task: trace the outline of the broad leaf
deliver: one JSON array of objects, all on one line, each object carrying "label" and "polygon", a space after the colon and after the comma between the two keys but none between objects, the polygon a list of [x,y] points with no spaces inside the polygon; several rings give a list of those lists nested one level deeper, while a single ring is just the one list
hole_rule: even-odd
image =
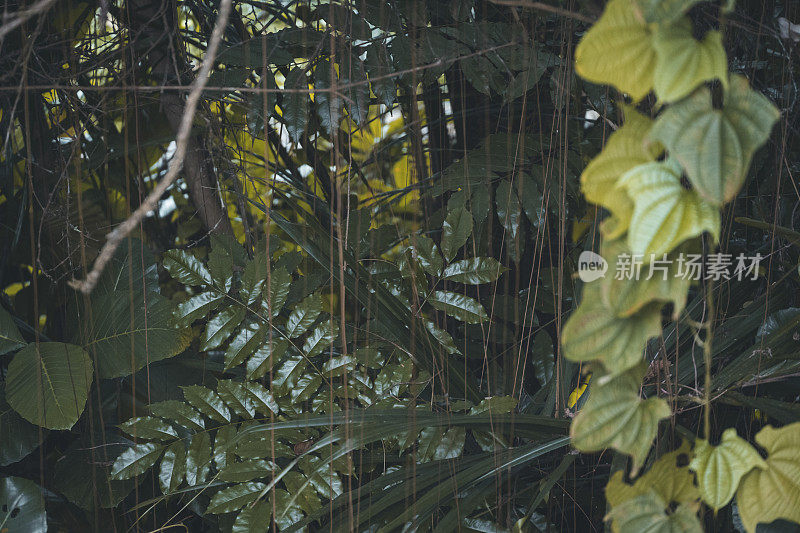
[{"label": "broad leaf", "polygon": [[226,513],[238,510],[245,506],[254,502],[258,497],[262,490],[266,488],[266,484],[258,482],[248,482],[237,484],[217,492],[212,498],[206,512],[212,514]]},{"label": "broad leaf", "polygon": [[263,343],[266,332],[266,327],[262,327],[261,320],[248,320],[236,336],[231,341],[225,355],[225,369],[227,370],[242,363],[256,351]]},{"label": "broad leaf", "polygon": [[263,295],[262,300],[262,311],[264,316],[273,318],[277,316],[285,303],[290,289],[291,281],[291,275],[282,267],[271,271],[270,279],[265,281],[262,288]]},{"label": "broad leaf", "polygon": [[150,439],[162,441],[170,441],[178,438],[178,434],[173,427],[164,421],[158,418],[146,416],[147,417],[139,417],[131,418],[119,426],[126,433],[136,438],[143,439]]},{"label": "broad leaf", "polygon": [[652,489],[666,504],[677,503],[694,503],[701,497],[694,483],[694,476],[690,471],[686,462],[691,451],[688,441],[684,441],[679,449],[665,454],[661,457],[641,476],[631,486],[623,481],[623,471],[619,470],[612,475],[606,487],[606,499],[611,507],[616,507],[622,503],[646,493]]},{"label": "broad leaf", "polygon": [[176,329],[173,325],[174,306],[171,301],[155,292],[143,292],[115,291],[110,293],[94,295],[92,299],[92,312],[85,335],[81,337],[84,349],[93,355],[97,363],[97,370],[100,378],[109,378],[127,376],[143,368],[148,364],[178,355],[186,348],[191,340],[189,331]]},{"label": "broad leaf", "polygon": [[22,459],[39,446],[39,428],[25,420],[7,404],[5,393],[5,383],[0,380],[0,433],[3,437],[0,441],[0,466],[6,466]]},{"label": "broad leaf", "polygon": [[214,420],[224,423],[230,422],[231,418],[230,412],[218,394],[205,387],[198,385],[182,387],[184,396],[187,401],[200,412]]},{"label": "broad leaf", "polygon": [[255,414],[255,406],[252,400],[249,396],[245,384],[231,380],[219,380],[217,387],[217,392],[224,402],[238,415],[244,418],[253,418]]},{"label": "broad leaf", "polygon": [[742,477],[754,468],[765,469],[767,465],[755,449],[746,441],[738,436],[735,428],[727,428],[722,435],[721,442],[715,446],[703,439],[698,439],[695,444],[694,457],[690,464],[689,468],[697,473],[697,480],[702,498],[715,512],[724,506],[732,499]]},{"label": "broad leaf", "polygon": [[261,501],[252,506],[246,507],[240,511],[232,527],[232,533],[268,533],[270,525],[271,507],[267,501]]},{"label": "broad leaf", "polygon": [[579,43],[575,53],[575,69],[580,76],[592,82],[612,85],[621,91],[629,94],[636,101],[641,100],[652,88],[656,60],[651,33],[646,23],[636,15],[633,0],[611,0],[607,5],[602,16],[591,28]]},{"label": "broad leaf", "polygon": [[740,515],[747,532],[754,532],[758,523],[769,523],[778,519],[782,519],[800,523],[800,456],[800,422],[777,429],[767,425],[756,435],[755,440],[767,452],[766,469],[753,469],[742,479],[736,497]]},{"label": "broad leaf", "polygon": [[413,249],[415,257],[419,262],[423,269],[430,274],[436,276],[440,275],[443,265],[443,261],[437,246],[433,240],[425,236],[419,235],[413,237]]},{"label": "broad leaf", "polygon": [[203,264],[190,253],[183,250],[169,250],[163,253],[162,262],[164,267],[174,279],[185,285],[192,286],[208,285],[212,283],[211,275]]},{"label": "broad leaf", "polygon": [[595,283],[584,286],[584,294],[580,305],[567,321],[562,330],[562,342],[565,358],[575,362],[600,361],[611,378],[637,365],[642,359],[647,340],[661,334],[661,303],[652,303],[642,308],[636,313],[627,317],[618,317],[613,309],[606,307],[603,303],[599,288]]},{"label": "broad leaf", "polygon": [[321,322],[311,333],[307,338],[302,349],[306,356],[310,358],[320,354],[325,349],[333,343],[339,333],[339,327],[337,322],[330,319]]},{"label": "broad leaf", "polygon": [[211,350],[218,347],[230,337],[234,331],[241,323],[245,316],[245,309],[237,305],[231,305],[224,308],[208,322],[201,345],[201,350],[206,351]]},{"label": "broad leaf", "polygon": [[692,241],[683,243],[665,258],[661,257],[636,269],[631,268],[627,273],[636,274],[629,277],[616,275],[629,266],[633,264],[633,258],[623,239],[603,242],[602,255],[610,265],[610,272],[599,282],[603,304],[618,317],[631,317],[652,302],[670,302],[674,303],[673,316],[677,317],[685,306],[689,287],[693,277],[680,269],[685,267],[681,258],[686,258],[690,254],[700,254],[700,242]]},{"label": "broad leaf", "polygon": [[11,533],[17,532],[24,533],[45,533],[48,529],[45,509],[44,490],[32,481],[17,477],[5,477],[0,480],[0,531]]},{"label": "broad leaf", "polygon": [[[519,230],[520,219],[521,215],[521,207],[516,188],[508,180],[503,180],[498,186],[495,192],[496,196],[497,215],[501,225],[505,228],[507,234],[506,239],[510,241],[515,239]],[[512,242],[508,242],[508,246],[512,246]]]},{"label": "broad leaf", "polygon": [[245,482],[260,478],[266,478],[276,471],[277,466],[273,463],[264,459],[249,459],[242,461],[229,464],[220,470],[218,478],[222,481],[233,482]]},{"label": "broad leaf", "polygon": [[718,206],[733,199],[743,184],[753,155],[758,148],[765,143],[775,122],[779,116],[778,111],[765,96],[751,89],[746,78],[732,75],[728,89],[724,95],[724,106],[720,109],[713,108],[711,92],[706,88],[702,88],[690,97],[668,108],[657,120],[650,133],[650,138],[663,143],[673,157],[685,168],[690,181],[698,193],[707,201]]},{"label": "broad leaf", "polygon": [[449,280],[474,285],[493,282],[499,278],[501,274],[505,272],[507,268],[501,265],[495,258],[489,257],[481,257],[456,261],[447,266],[443,273],[443,278]]},{"label": "broad leaf", "polygon": [[211,451],[210,438],[208,432],[203,431],[195,434],[191,438],[186,457],[186,470],[185,475],[188,486],[195,486],[205,482],[210,469],[211,455]]},{"label": "broad leaf", "polygon": [[303,376],[298,379],[291,392],[292,402],[298,404],[309,400],[313,394],[317,391],[322,383],[322,379],[317,373],[303,375]]},{"label": "broad leaf", "polygon": [[306,332],[311,325],[315,322],[322,310],[322,302],[318,294],[311,294],[295,306],[287,319],[286,328],[287,335],[291,338],[295,338]]},{"label": "broad leaf", "polygon": [[659,101],[665,103],[677,101],[688,95],[698,86],[704,82],[719,79],[726,86],[728,80],[727,59],[722,42],[722,34],[718,31],[708,31],[700,42],[692,36],[692,23],[687,17],[671,25],[659,27],[654,36],[653,43],[658,61],[658,67],[655,71],[654,80],[655,93]]},{"label": "broad leaf", "polygon": [[288,348],[289,344],[287,340],[282,338],[274,338],[271,340],[265,340],[248,361],[246,367],[246,375],[248,379],[258,379],[266,375],[273,366],[281,361]]},{"label": "broad leaf", "polygon": [[479,323],[488,320],[488,316],[482,305],[476,300],[468,296],[452,292],[444,291],[436,291],[430,295],[428,301],[433,307],[442,311],[448,315],[461,321],[471,324]]},{"label": "broad leaf", "polygon": [[473,219],[470,213],[464,208],[459,208],[448,213],[443,225],[441,243],[442,252],[447,261],[451,261],[458,251],[467,241],[473,230]]},{"label": "broad leaf", "polygon": [[28,345],[16,354],[8,367],[5,386],[6,399],[9,405],[29,422],[51,429],[69,429],[75,424],[83,411],[93,379],[93,366],[87,353],[78,346],[62,343],[48,342],[38,344],[33,343]]},{"label": "broad leaf", "polygon": [[213,246],[209,253],[208,262],[208,267],[214,284],[226,294],[230,289],[232,284],[233,269],[234,263],[232,256],[221,246]]},{"label": "broad leaf", "polygon": [[585,452],[595,452],[610,448],[631,456],[633,463],[632,471],[635,473],[646,457],[656,434],[659,421],[672,413],[666,401],[660,398],[641,399],[639,393],[642,372],[639,367],[603,383],[597,383],[591,390],[589,399],[573,420],[571,427],[571,436],[574,447]]},{"label": "broad leaf", "polygon": [[152,443],[136,444],[131,447],[120,455],[115,461],[111,470],[111,475],[113,479],[121,480],[128,479],[146,472],[158,459],[164,449],[163,444]]},{"label": "broad leaf", "polygon": [[195,320],[204,319],[225,300],[225,296],[215,292],[202,292],[179,304],[175,313],[176,321],[183,326],[190,326]]},{"label": "broad leaf", "polygon": [[186,462],[186,450],[184,442],[181,440],[170,445],[166,450],[161,461],[159,473],[158,477],[161,490],[165,494],[175,491],[183,481],[185,476]]},{"label": "broad leaf", "polygon": [[186,428],[200,431],[204,429],[204,420],[201,414],[184,402],[176,400],[168,400],[166,401],[150,404],[149,409],[153,415],[174,421],[179,425]]},{"label": "broad leaf", "polygon": [[261,252],[256,254],[254,258],[246,264],[242,278],[242,282],[240,290],[244,303],[249,306],[253,304],[257,299],[266,280],[269,259],[265,253]]},{"label": "broad leaf", "polygon": [[719,239],[720,229],[720,215],[718,209],[701,198],[695,191],[685,189],[680,182],[681,170],[674,160],[649,163],[638,166],[624,174],[620,179],[619,185],[623,187],[634,202],[634,211],[631,219],[627,240],[632,253],[641,256],[646,263],[653,257],[658,258],[671,251],[685,240],[698,236],[707,231],[716,243]]}]

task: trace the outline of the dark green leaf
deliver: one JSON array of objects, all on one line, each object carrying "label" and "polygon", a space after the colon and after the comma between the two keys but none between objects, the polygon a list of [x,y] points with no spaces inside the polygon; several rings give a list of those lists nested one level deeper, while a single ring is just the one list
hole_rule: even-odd
[{"label": "dark green leaf", "polygon": [[481,257],[462,260],[454,262],[446,267],[443,274],[443,278],[449,280],[472,285],[487,283],[497,280],[501,274],[505,272],[507,268],[502,266],[496,259],[489,257]]},{"label": "dark green leaf", "polygon": [[29,344],[15,355],[8,367],[5,385],[6,400],[11,407],[30,422],[51,429],[69,429],[75,424],[83,411],[93,379],[93,366],[87,353],[78,346],[62,343],[47,342],[38,344]]},{"label": "dark green leaf", "polygon": [[200,385],[194,385],[190,386],[182,387],[184,396],[188,402],[202,413],[212,419],[223,423],[230,422],[231,418],[230,412],[218,394]]},{"label": "dark green leaf", "polygon": [[444,256],[447,261],[451,261],[457,252],[467,241],[472,232],[473,226],[473,220],[471,214],[463,208],[448,213],[443,226],[441,245]]},{"label": "dark green leaf", "polygon": [[174,279],[185,285],[195,286],[212,284],[212,279],[210,274],[203,264],[187,251],[181,250],[169,250],[163,253],[162,262],[164,267]]},{"label": "dark green leaf", "polygon": [[43,493],[43,489],[33,482],[29,480],[17,477],[7,477],[0,480],[0,529],[5,533],[47,533],[47,523]]},{"label": "dark green leaf", "polygon": [[132,446],[118,457],[112,466],[111,473],[112,478],[117,480],[128,479],[146,472],[159,458],[164,448],[164,445],[153,443],[145,443]]}]

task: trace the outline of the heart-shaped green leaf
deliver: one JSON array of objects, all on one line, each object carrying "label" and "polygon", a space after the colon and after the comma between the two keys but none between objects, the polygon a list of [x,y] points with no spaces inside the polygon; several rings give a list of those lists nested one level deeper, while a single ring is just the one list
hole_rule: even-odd
[{"label": "heart-shaped green leaf", "polygon": [[634,315],[627,317],[617,317],[615,312],[603,304],[599,285],[592,283],[584,286],[584,295],[580,305],[567,321],[562,331],[562,342],[565,358],[575,362],[599,360],[610,376],[615,376],[633,367],[642,360],[642,355],[648,339],[657,336],[661,333],[661,303],[653,303],[641,309]]},{"label": "heart-shaped green leaf", "polygon": [[658,119],[650,132],[650,139],[664,143],[671,156],[679,161],[686,170],[689,180],[700,195],[706,200],[717,206],[733,199],[743,184],[753,155],[758,148],[765,143],[775,122],[779,116],[779,112],[766,97],[750,88],[746,78],[732,75],[728,89],[724,95],[724,106],[720,109],[714,109],[710,91],[704,87],[688,98],[669,107]]},{"label": "heart-shaped green leaf", "polygon": [[698,484],[704,501],[713,509],[717,511],[732,499],[742,477],[754,468],[766,469],[766,464],[756,450],[746,441],[738,436],[735,428],[728,428],[723,432],[720,444],[715,446],[703,439],[698,439],[695,444],[694,457],[690,464],[689,468],[697,473]]},{"label": "heart-shaped green leaf", "polygon": [[642,164],[624,174],[620,179],[619,185],[625,188],[629,196],[634,202],[634,208],[627,239],[631,253],[642,256],[645,263],[653,256],[658,258],[672,250],[683,241],[701,235],[705,230],[710,233],[715,242],[719,240],[720,226],[720,215],[718,209],[705,201],[694,191],[685,189],[681,183],[681,168],[674,160]]},{"label": "heart-shaped green leaf", "polygon": [[573,444],[577,449],[586,452],[595,452],[611,448],[631,456],[633,461],[632,471],[634,474],[647,456],[656,433],[659,420],[667,417],[672,413],[666,401],[660,398],[641,399],[639,394],[642,371],[641,367],[637,367],[604,383],[599,383],[593,386],[588,401],[575,417],[571,426],[571,436]]},{"label": "heart-shaped green leaf", "polygon": [[766,469],[752,469],[741,481],[736,497],[740,515],[745,528],[749,533],[756,531],[757,524],[774,522],[777,518],[800,523],[800,444],[800,421],[777,429],[767,425],[756,435],[755,440],[767,452]]}]

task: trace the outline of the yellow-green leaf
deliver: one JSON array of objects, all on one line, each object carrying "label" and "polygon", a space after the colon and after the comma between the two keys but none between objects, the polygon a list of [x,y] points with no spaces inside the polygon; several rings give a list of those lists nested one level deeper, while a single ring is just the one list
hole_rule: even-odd
[{"label": "yellow-green leaf", "polygon": [[648,339],[659,335],[661,331],[660,303],[654,303],[640,309],[639,312],[629,317],[619,317],[610,309],[603,304],[598,284],[587,284],[584,288],[582,303],[569,318],[562,331],[562,341],[565,358],[575,362],[600,360],[609,377],[617,375],[633,367],[642,360],[643,351]]},{"label": "yellow-green leaf", "polygon": [[688,95],[703,82],[718,79],[727,86],[727,59],[722,42],[722,34],[718,31],[708,31],[702,40],[698,41],[693,37],[691,21],[686,17],[673,24],[661,26],[655,33],[653,42],[658,62],[654,77],[654,88],[658,100],[665,103],[679,100]]},{"label": "yellow-green leaf", "polygon": [[742,480],[737,493],[736,499],[743,524],[748,532],[754,532],[758,523],[769,523],[779,519],[783,519],[800,523],[800,451],[800,421],[777,429],[767,425],[756,435],[755,440],[767,452],[766,469],[752,469]]},{"label": "yellow-green leaf", "polygon": [[652,87],[656,60],[655,52],[652,43],[652,34],[645,21],[638,17],[632,0],[611,0],[600,19],[591,28],[578,45],[575,55],[575,69],[580,76],[592,82],[612,85],[621,91],[627,93],[636,101],[640,100],[649,93]]},{"label": "yellow-green leaf", "polygon": [[724,95],[724,106],[720,109],[714,109],[710,91],[705,87],[688,98],[668,108],[658,119],[650,132],[650,139],[662,142],[686,170],[689,179],[696,190],[704,199],[716,205],[732,200],[743,184],[753,155],[758,148],[765,143],[775,122],[779,116],[779,112],[766,97],[756,91],[751,90],[746,78],[732,75],[728,89]]},{"label": "yellow-green leaf", "polygon": [[634,209],[627,238],[632,254],[642,255],[646,263],[652,255],[659,259],[663,254],[671,251],[684,240],[701,235],[704,231],[708,231],[716,242],[719,238],[720,228],[720,215],[717,208],[703,200],[695,191],[685,189],[681,183],[681,168],[673,159],[662,162],[647,163],[634,168],[621,177],[620,185],[625,188],[634,202]]},{"label": "yellow-green leaf", "polygon": [[653,490],[665,503],[691,503],[696,501],[701,497],[694,483],[694,476],[689,470],[688,466],[684,461],[682,467],[679,459],[683,456],[688,457],[691,451],[688,443],[685,439],[680,448],[665,454],[652,464],[646,473],[641,476],[631,485],[624,482],[622,470],[615,472],[611,477],[606,487],[606,499],[611,507],[616,507],[622,503]]},{"label": "yellow-green leaf", "polygon": [[[600,282],[602,300],[606,307],[613,310],[617,317],[630,317],[652,302],[670,302],[674,303],[673,316],[677,317],[685,306],[688,290],[692,280],[688,275],[680,275],[680,254],[699,254],[701,250],[698,242],[694,240],[683,243],[665,258],[659,257],[645,265],[634,267],[631,252],[622,238],[614,241],[604,241],[601,254],[610,265],[610,272]],[[614,275],[621,273],[634,275]]]},{"label": "yellow-green leaf", "polygon": [[571,436],[573,444],[578,450],[586,452],[596,452],[609,448],[613,448],[632,457],[633,463],[632,472],[635,473],[646,457],[656,433],[659,420],[668,417],[671,412],[667,402],[660,398],[641,399],[639,394],[642,369],[639,367],[606,382],[595,384],[590,392],[590,397],[583,409],[576,415],[571,426]]},{"label": "yellow-green leaf", "polygon": [[706,440],[698,439],[695,445],[694,457],[690,464],[689,468],[697,473],[698,484],[704,501],[713,509],[717,511],[731,500],[737,488],[742,477],[754,468],[766,468],[766,464],[756,450],[746,441],[738,436],[735,428],[728,428],[723,432],[720,444],[716,446],[712,445]]},{"label": "yellow-green leaf", "polygon": [[612,531],[622,533],[646,532],[651,533],[702,533],[703,529],[696,515],[696,511],[690,504],[681,504],[674,511],[668,512],[664,502],[654,491],[650,491],[627,501],[616,507],[607,515],[606,520],[612,520]]},{"label": "yellow-green leaf", "polygon": [[581,188],[588,201],[601,205],[610,211],[614,218],[603,223],[603,231],[607,238],[612,239],[622,235],[627,230],[633,211],[633,203],[624,189],[617,187],[618,180],[624,173],[641,164],[653,161],[659,154],[655,146],[646,147],[644,141],[648,134],[653,121],[637,112],[633,108],[625,109],[625,124],[610,136],[602,152],[591,161],[580,176]]}]

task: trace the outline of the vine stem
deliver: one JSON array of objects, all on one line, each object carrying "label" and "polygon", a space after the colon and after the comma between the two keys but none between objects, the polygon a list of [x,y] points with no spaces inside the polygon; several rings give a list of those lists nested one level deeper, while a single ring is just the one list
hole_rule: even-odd
[{"label": "vine stem", "polygon": [[705,374],[704,397],[704,435],[706,440],[710,440],[710,432],[711,388],[712,384],[711,371],[712,356],[713,326],[715,316],[713,292],[713,280],[709,279],[706,288],[706,304],[707,308],[706,329],[706,335],[703,343],[704,353],[704,366]]}]

